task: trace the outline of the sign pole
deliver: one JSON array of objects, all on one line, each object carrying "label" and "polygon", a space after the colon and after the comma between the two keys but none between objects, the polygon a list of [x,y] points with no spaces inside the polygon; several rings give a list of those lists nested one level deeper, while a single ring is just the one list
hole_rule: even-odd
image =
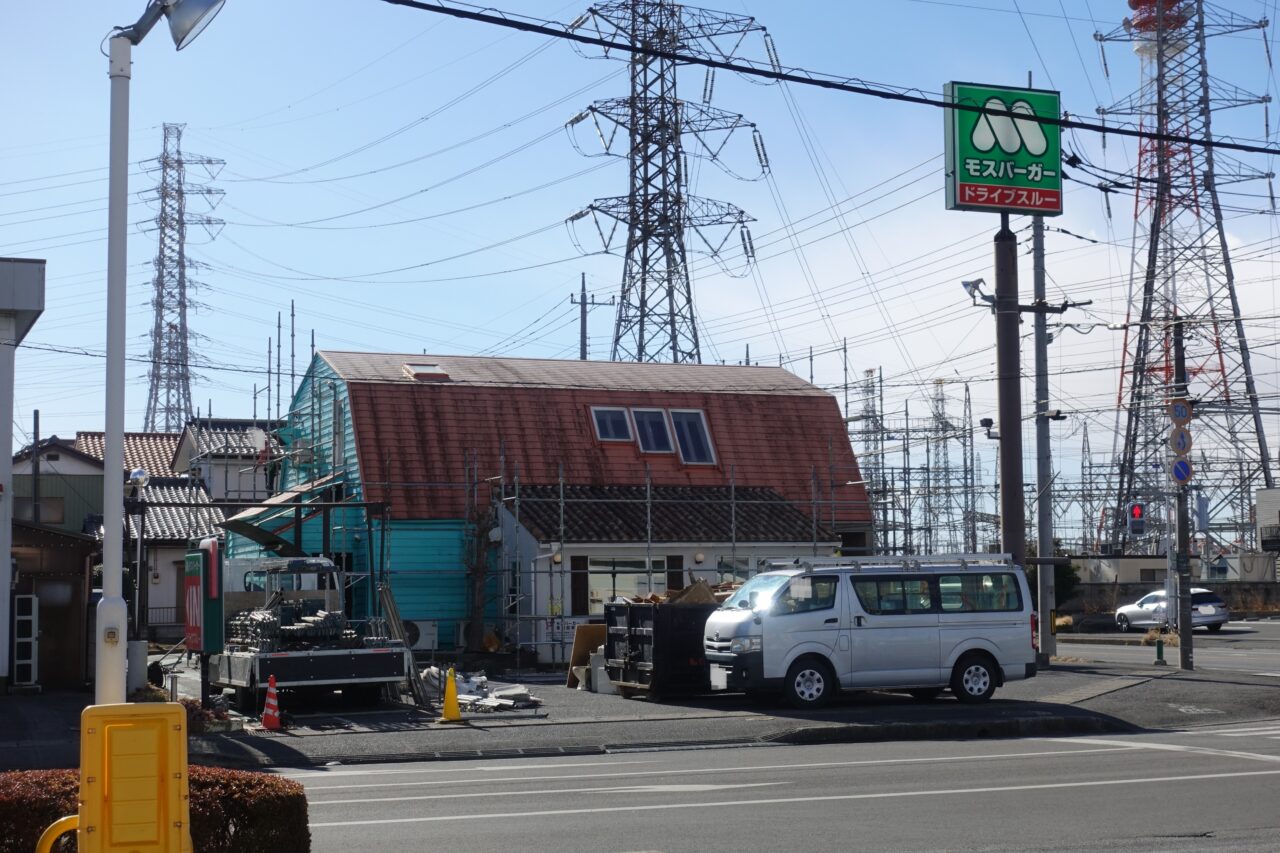
[{"label": "sign pole", "polygon": [[[1191,594],[1192,584],[1189,559],[1188,481],[1181,478],[1176,486],[1175,518],[1176,562],[1178,585],[1178,622],[1180,669],[1188,671],[1194,670]],[[1173,337],[1175,376],[1174,397],[1181,399],[1186,397],[1187,383],[1182,320],[1174,322]]]},{"label": "sign pole", "polygon": [[1025,508],[1023,488],[1023,470],[1021,400],[1021,385],[1017,256],[1017,238],[1009,227],[1009,214],[1001,212],[1001,227],[994,240],[995,299],[997,360],[997,383],[999,424],[1000,502],[1002,549],[1019,565],[1025,565]]}]

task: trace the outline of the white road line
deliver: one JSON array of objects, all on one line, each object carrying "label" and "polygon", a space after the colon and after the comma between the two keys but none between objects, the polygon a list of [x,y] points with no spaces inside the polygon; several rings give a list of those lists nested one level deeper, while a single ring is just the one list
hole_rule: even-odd
[{"label": "white road line", "polygon": [[339,805],[477,798],[511,797],[515,796],[540,797],[545,795],[576,794],[582,793],[596,795],[623,794],[679,794],[716,792],[739,788],[767,787],[791,783],[777,782],[760,782],[756,783],[671,785],[644,785],[558,789],[540,789],[496,792],[491,791],[402,797],[378,797],[319,801],[308,799],[308,807]]},{"label": "white road line", "polygon": [[[413,767],[390,769],[359,770],[336,766],[331,770],[325,769],[297,772],[287,772],[276,774],[283,777],[305,782],[306,780],[347,776],[372,776],[399,775],[416,773],[439,774],[453,774],[465,772],[486,772],[530,770],[541,770],[568,767],[585,767],[614,766],[615,762],[611,762],[602,757],[602,760],[587,762],[524,764],[516,764],[510,761],[505,761],[491,765],[465,767],[461,766],[443,766]],[[656,764],[660,762],[644,760],[616,762],[616,764],[629,765]]]},{"label": "white road line", "polygon": [[1146,776],[1126,779],[925,790],[914,790],[873,793],[708,802],[679,802],[658,804],[531,811],[323,822],[310,824],[312,830],[330,827],[365,826],[412,823],[437,823],[453,821],[491,821],[518,818],[651,811],[668,811],[678,809],[707,809],[809,803],[981,794],[1127,785],[1134,784],[1146,786],[1157,783],[1181,783],[1212,780],[1280,775],[1280,770],[1269,770],[1157,777]]},{"label": "white road line", "polygon": [[[660,768],[635,772],[533,776],[517,776],[504,778],[456,779],[426,781],[323,786],[307,785],[307,792],[335,790],[341,791],[371,788],[493,783],[498,782],[565,781],[581,779],[603,779],[659,775],[672,776],[732,772],[755,772],[786,771],[883,765],[936,763],[968,761],[981,761],[1052,756],[1057,757],[1135,750],[1139,747],[1126,744],[1110,744],[1108,749],[1052,750],[1020,753],[867,760],[840,762],[822,762],[798,764],[764,765],[718,768],[697,768],[674,770]],[[1070,743],[1066,741],[1053,741],[1057,743]]]},{"label": "white road line", "polygon": [[1223,731],[1212,732],[1211,734],[1218,736],[1231,737],[1242,737],[1280,734],[1280,727],[1269,727],[1271,728],[1239,730]]},{"label": "white road line", "polygon": [[1280,755],[1269,755],[1263,754],[1185,745],[1150,742],[1146,741],[1136,743],[1125,741],[1116,741],[1099,738],[1071,738],[1074,742],[1095,744],[1104,746],[1109,745],[1127,744],[1142,749],[1161,751],[1184,752],[1260,761],[1273,763],[1280,762]]}]

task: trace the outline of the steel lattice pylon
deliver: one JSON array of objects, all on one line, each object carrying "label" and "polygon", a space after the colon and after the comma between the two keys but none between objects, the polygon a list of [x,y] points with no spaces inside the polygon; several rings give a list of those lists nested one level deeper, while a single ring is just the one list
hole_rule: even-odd
[{"label": "steel lattice pylon", "polygon": [[[733,205],[688,194],[687,157],[701,155],[723,166],[719,158],[730,135],[751,125],[740,115],[677,99],[677,59],[629,52],[631,97],[599,101],[570,121],[570,128],[590,118],[607,153],[629,158],[630,184],[628,196],[599,199],[569,220],[573,222],[591,216],[608,251],[618,225],[626,227],[625,260],[610,360],[696,362],[702,361],[687,258],[690,249],[717,256],[735,230],[742,234],[743,254],[749,263],[752,252],[745,226],[747,214]],[[625,0],[592,7],[577,26],[592,26],[598,35],[673,54],[730,59],[746,34],[764,30],[749,17],[727,15],[660,0]],[[627,132],[626,154],[610,150],[620,129]],[[759,135],[754,136],[762,169],[767,168]],[[710,77],[703,98],[710,99]],[[716,228],[723,228],[722,236],[710,236]]]},{"label": "steel lattice pylon", "polygon": [[[1196,484],[1209,507],[1209,532],[1221,547],[1250,548],[1255,537],[1249,514],[1255,488],[1273,486],[1269,457],[1223,223],[1218,186],[1264,176],[1207,145],[1147,139],[1140,144],[1135,214],[1140,237],[1130,293],[1119,398],[1116,478],[1110,490],[1108,529],[1113,542],[1126,543],[1126,506],[1134,500],[1148,503],[1146,543],[1127,543],[1130,550],[1157,552],[1173,537],[1173,486],[1167,470],[1174,456],[1167,443],[1171,425],[1167,409],[1174,389],[1173,321],[1183,320],[1189,397],[1195,406],[1193,460]],[[1210,77],[1206,59],[1207,38],[1263,27],[1199,0],[1131,0],[1132,15],[1120,28],[1099,40],[1131,42],[1142,64],[1142,86],[1137,93],[1100,113],[1137,119],[1142,129],[1211,142],[1211,115],[1217,110],[1265,101]]]},{"label": "steel lattice pylon", "polygon": [[188,195],[201,195],[214,204],[221,198],[221,191],[188,182],[186,168],[190,165],[202,165],[213,178],[224,160],[183,153],[181,143],[184,124],[164,124],[164,153],[150,164],[159,172],[159,183],[153,192],[159,209],[153,223],[158,233],[158,250],[154,260],[155,271],[152,302],[154,320],[151,335],[151,365],[149,371],[149,389],[143,430],[169,432],[182,430],[193,413],[191,394],[191,333],[188,326],[189,294],[197,285],[186,273],[197,265],[186,254],[187,226],[196,223],[210,230],[222,225],[222,221],[206,215],[187,212]]}]

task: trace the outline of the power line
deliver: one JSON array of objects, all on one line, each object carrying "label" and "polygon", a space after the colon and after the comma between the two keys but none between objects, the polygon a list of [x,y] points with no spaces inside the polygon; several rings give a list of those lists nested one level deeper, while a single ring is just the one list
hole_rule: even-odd
[{"label": "power line", "polygon": [[[906,103],[992,115],[1006,114],[977,104],[952,103],[942,99],[909,93],[920,89],[848,81],[856,78],[843,78],[799,68],[763,68],[747,59],[733,62],[664,50],[645,45],[636,45],[583,35],[562,24],[534,23],[534,19],[518,20],[506,13],[492,14],[413,0],[380,0],[386,3],[573,41],[607,50],[614,50],[739,73],[743,75],[828,89]],[[1096,124],[1072,118],[1037,116],[1036,120],[1042,124],[1153,141],[1177,143],[1201,147],[1273,155],[1280,154],[1280,148],[1218,139],[1212,140],[1137,128]]]}]

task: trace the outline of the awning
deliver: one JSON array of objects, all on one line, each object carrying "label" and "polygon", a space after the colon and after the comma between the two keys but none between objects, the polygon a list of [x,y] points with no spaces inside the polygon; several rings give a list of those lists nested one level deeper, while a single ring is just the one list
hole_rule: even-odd
[{"label": "awning", "polygon": [[[336,473],[298,485],[265,499],[259,505],[248,508],[219,524],[228,531],[245,537],[284,557],[300,557],[308,555],[296,546],[293,540],[279,534],[292,527],[295,521],[296,508],[321,501],[322,490],[338,482],[340,478]],[[268,529],[267,525],[283,522],[273,529]],[[304,513],[304,519],[311,517],[314,513]]]}]

